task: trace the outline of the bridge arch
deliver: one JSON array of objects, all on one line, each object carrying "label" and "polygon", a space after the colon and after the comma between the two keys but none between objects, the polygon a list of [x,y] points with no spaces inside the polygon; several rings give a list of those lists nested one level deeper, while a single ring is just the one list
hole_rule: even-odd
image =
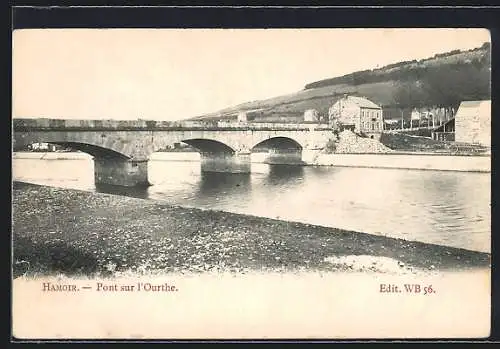
[{"label": "bridge arch", "polygon": [[264,163],[280,165],[285,165],[283,164],[303,165],[302,154],[303,146],[297,141],[290,137],[274,136],[256,143],[251,149],[254,151],[260,148],[267,151],[268,153],[264,161]]},{"label": "bridge arch", "polygon": [[181,141],[197,149],[200,153],[204,153],[217,154],[217,153],[224,154],[234,154],[235,150],[230,146],[222,142],[215,140],[211,139],[197,138],[192,139],[186,139]]},{"label": "bridge arch", "polygon": [[199,138],[194,138],[190,139],[184,139],[181,141],[197,149],[200,153],[201,167],[201,172],[220,172],[243,173],[250,173],[250,154],[242,153],[223,142],[211,139]]},{"label": "bridge arch", "polygon": [[86,153],[96,158],[101,159],[107,159],[126,160],[130,159],[130,157],[122,153],[109,148],[103,147],[88,143],[76,142],[63,142],[51,141],[46,143],[52,144],[59,145]]},{"label": "bridge arch", "polygon": [[265,148],[279,150],[291,150],[302,151],[303,147],[299,142],[294,139],[289,137],[279,136],[274,136],[269,138],[262,140],[257,143],[253,145],[251,149],[260,148]]},{"label": "bridge arch", "polygon": [[130,146],[124,146],[121,144],[112,140],[105,140],[101,137],[86,137],[78,133],[44,132],[36,132],[19,132],[14,135],[13,144],[15,148],[23,149],[27,148],[28,145],[36,143],[46,143],[65,147],[84,152],[96,158],[101,158],[123,160],[127,160],[132,158],[130,150],[132,150]]}]

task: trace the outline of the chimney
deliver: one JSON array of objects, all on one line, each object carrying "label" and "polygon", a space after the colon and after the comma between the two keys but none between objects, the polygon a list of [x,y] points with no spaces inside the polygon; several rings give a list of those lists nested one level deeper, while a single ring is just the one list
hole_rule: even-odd
[{"label": "chimney", "polygon": [[344,93],[344,97],[343,95],[344,99],[347,99],[348,98],[348,94],[346,93]]}]

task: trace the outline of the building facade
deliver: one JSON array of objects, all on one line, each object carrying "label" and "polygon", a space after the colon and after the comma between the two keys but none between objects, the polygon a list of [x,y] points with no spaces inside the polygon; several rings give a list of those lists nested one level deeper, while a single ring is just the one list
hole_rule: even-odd
[{"label": "building facade", "polygon": [[332,105],[329,110],[329,120],[332,125],[340,130],[349,129],[356,133],[373,138],[379,139],[384,128],[382,108],[373,102],[363,97],[351,96],[345,95],[345,96]]},{"label": "building facade", "polygon": [[248,116],[246,112],[242,111],[238,113],[237,117],[237,121],[240,122],[247,122],[248,120]]},{"label": "building facade", "polygon": [[491,100],[482,100],[480,101],[463,101],[460,105],[455,116],[455,141],[460,142],[487,146],[491,146]]},{"label": "building facade", "polygon": [[307,122],[317,122],[319,119],[319,114],[317,110],[315,109],[309,109],[304,112],[304,121]]},{"label": "building facade", "polygon": [[451,119],[440,126],[434,129],[431,133],[431,138],[435,140],[442,141],[455,141],[455,119]]}]

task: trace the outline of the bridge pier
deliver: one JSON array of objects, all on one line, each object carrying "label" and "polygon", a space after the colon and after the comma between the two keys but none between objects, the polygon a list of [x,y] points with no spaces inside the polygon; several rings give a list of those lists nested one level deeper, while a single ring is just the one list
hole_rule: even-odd
[{"label": "bridge pier", "polygon": [[218,152],[200,152],[201,164],[201,172],[215,172],[238,173],[251,173],[251,152],[238,152],[234,153]]},{"label": "bridge pier", "polygon": [[272,164],[296,165],[300,165],[304,164],[302,157],[302,149],[270,149],[267,156],[263,163]]},{"label": "bridge pier", "polygon": [[148,180],[148,160],[130,160],[101,158],[94,158],[94,176],[96,184],[104,184],[129,187],[142,186],[149,186],[150,184]]}]

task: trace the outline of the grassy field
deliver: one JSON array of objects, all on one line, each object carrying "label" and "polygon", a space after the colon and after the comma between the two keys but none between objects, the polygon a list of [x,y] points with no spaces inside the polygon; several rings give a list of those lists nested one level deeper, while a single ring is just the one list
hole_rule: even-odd
[{"label": "grassy field", "polygon": [[399,133],[383,133],[380,140],[381,143],[390,148],[397,151],[418,152],[431,152],[461,154],[473,155],[486,154],[490,150],[486,147],[478,145],[464,144],[459,143],[434,140],[430,138],[410,135]]},{"label": "grassy field", "polygon": [[364,84],[357,86],[352,86],[344,84],[304,90],[291,94],[262,100],[245,103],[232,107],[227,108],[215,113],[206,114],[192,119],[225,119],[220,117],[221,114],[234,114],[231,118],[236,118],[236,112],[241,110],[264,109],[261,114],[256,120],[262,117],[277,116],[288,116],[292,117],[296,115],[302,116],[305,110],[313,108],[318,110],[321,115],[326,115],[330,106],[345,93],[365,96],[380,104],[389,104],[393,103],[392,96],[397,87],[397,83],[393,81]]}]

